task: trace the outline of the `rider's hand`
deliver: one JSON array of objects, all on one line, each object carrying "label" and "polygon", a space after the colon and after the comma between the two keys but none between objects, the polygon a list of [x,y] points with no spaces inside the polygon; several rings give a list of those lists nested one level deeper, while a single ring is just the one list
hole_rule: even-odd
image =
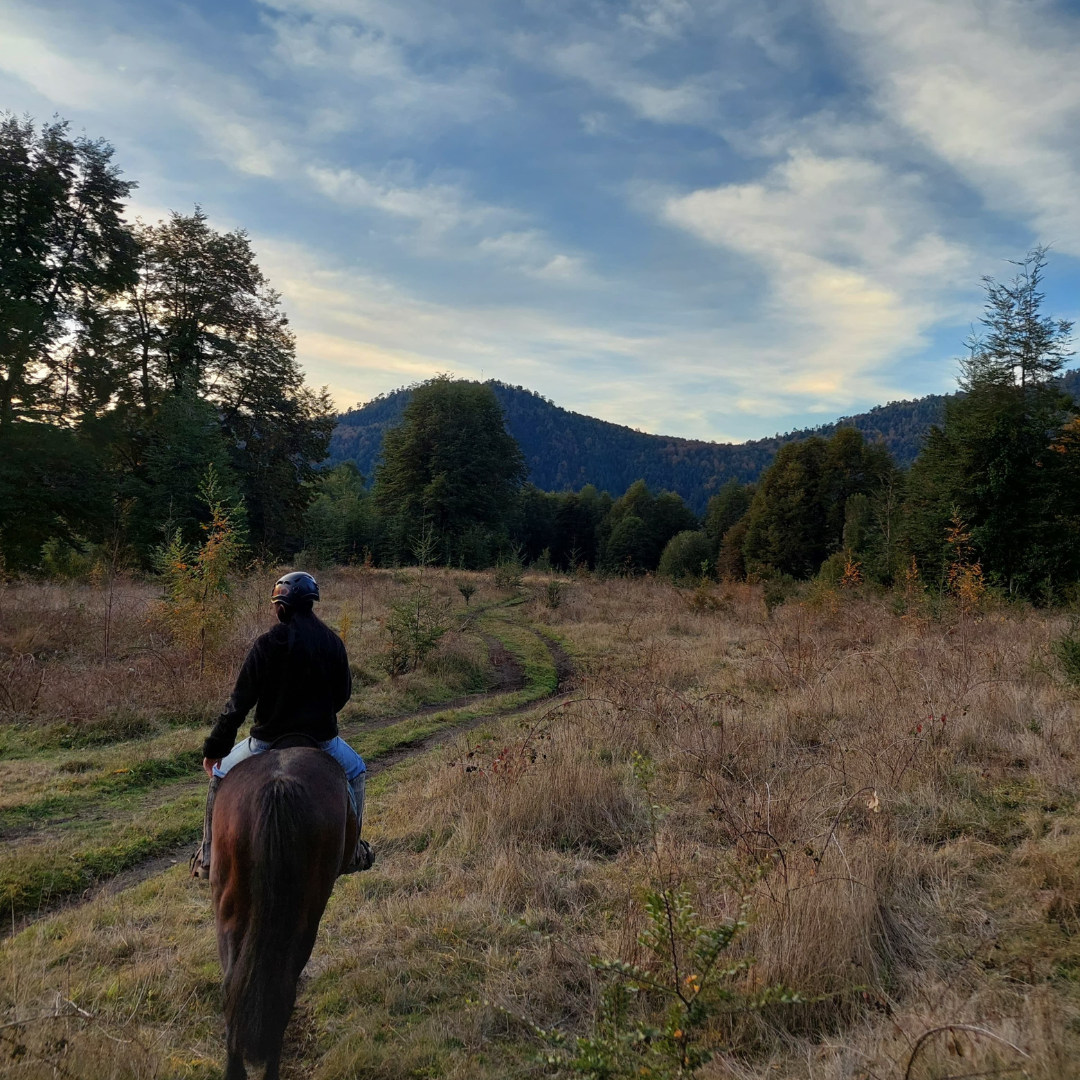
[{"label": "rider's hand", "polygon": [[216,759],[204,758],[202,764],[204,770],[209,777],[213,778],[213,768],[221,763],[221,758]]}]

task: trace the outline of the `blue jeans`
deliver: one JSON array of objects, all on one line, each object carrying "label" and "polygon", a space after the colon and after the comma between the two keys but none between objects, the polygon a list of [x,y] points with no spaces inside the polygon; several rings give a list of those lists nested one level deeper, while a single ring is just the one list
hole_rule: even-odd
[{"label": "blue jeans", "polygon": [[[329,754],[343,768],[347,781],[351,782],[362,773],[366,773],[366,763],[340,736],[329,741],[319,744],[319,748]],[[272,743],[251,737],[237,744],[230,752],[213,770],[214,777],[222,778],[234,767],[242,761],[271,749]]]}]

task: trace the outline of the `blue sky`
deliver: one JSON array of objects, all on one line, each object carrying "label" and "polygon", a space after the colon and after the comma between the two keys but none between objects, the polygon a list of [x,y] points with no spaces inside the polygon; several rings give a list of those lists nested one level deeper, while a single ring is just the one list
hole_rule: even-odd
[{"label": "blue sky", "polygon": [[737,441],[822,421],[888,400],[951,389],[962,341],[981,311],[980,275],[1008,276],[1007,262],[1037,242],[1052,243],[1047,306],[1057,316],[1076,316],[1080,263],[1080,10],[1040,0],[630,0],[621,3],[551,0],[264,0],[176,3],[159,0],[0,0],[0,107],[44,119],[56,113],[114,144],[126,174],[139,182],[132,209],[147,221],[200,203],[218,227],[245,227],[296,328],[300,354],[313,384],[327,384],[342,407],[441,371],[523,384],[571,408],[654,432]]}]

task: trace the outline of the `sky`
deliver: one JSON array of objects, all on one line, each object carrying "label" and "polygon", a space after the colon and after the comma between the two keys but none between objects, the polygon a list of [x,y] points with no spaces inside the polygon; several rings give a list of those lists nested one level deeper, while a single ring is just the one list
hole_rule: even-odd
[{"label": "sky", "polygon": [[126,177],[138,181],[130,212],[148,222],[201,205],[216,228],[244,228],[290,317],[307,376],[344,408],[441,372],[524,385],[568,408],[664,435],[736,441],[828,421],[887,401],[951,390],[963,344],[982,311],[981,277],[1011,277],[1010,262],[1038,243],[1051,245],[1046,308],[1058,318],[1080,315],[1080,5],[1020,0],[369,0],[0,0],[0,109],[44,120],[59,114],[78,132],[110,141]]}]

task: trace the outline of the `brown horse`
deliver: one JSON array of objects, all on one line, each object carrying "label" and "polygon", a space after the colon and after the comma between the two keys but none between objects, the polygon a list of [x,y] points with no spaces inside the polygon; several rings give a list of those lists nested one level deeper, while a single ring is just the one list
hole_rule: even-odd
[{"label": "brown horse", "polygon": [[278,1080],[284,1033],[294,1005],[298,979],[311,954],[321,919],[336,878],[356,844],[357,827],[343,770],[327,753],[306,746],[261,753],[237,765],[223,781],[215,805],[210,877],[219,953],[224,975],[224,1007],[228,1059],[225,1080],[245,1080],[245,1062],[266,1065],[265,1080]]}]

